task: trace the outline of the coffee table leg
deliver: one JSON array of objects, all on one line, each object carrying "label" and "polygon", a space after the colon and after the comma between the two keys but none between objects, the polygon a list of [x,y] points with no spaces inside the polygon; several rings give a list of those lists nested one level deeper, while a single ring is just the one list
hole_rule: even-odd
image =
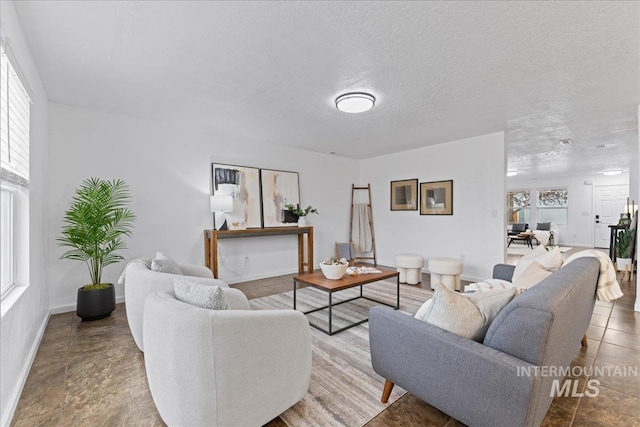
[{"label": "coffee table leg", "polygon": [[329,304],[328,308],[329,312],[329,320],[328,327],[329,335],[332,335],[332,292],[329,292]]},{"label": "coffee table leg", "polygon": [[399,274],[397,277],[397,302],[396,309],[399,309],[400,305],[400,287]]},{"label": "coffee table leg", "polygon": [[296,281],[294,277],[293,282],[293,309],[296,310]]}]

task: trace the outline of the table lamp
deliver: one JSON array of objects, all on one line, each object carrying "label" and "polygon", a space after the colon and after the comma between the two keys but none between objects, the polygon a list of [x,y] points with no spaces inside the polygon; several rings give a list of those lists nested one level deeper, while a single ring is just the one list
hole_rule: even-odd
[{"label": "table lamp", "polygon": [[[233,197],[230,195],[214,195],[210,197],[210,209],[212,213],[213,217],[213,228],[217,230],[226,230],[228,229],[224,212],[233,212]],[[216,228],[216,215],[218,212],[221,216],[220,226]]]}]

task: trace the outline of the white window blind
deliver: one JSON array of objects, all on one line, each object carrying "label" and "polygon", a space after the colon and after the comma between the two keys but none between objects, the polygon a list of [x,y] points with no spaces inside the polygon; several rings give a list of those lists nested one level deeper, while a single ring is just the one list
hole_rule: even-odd
[{"label": "white window blind", "polygon": [[1,154],[0,158],[1,176],[2,180],[10,182],[23,187],[29,187],[29,147],[30,99],[25,89],[3,49],[2,48],[0,56],[0,132]]}]

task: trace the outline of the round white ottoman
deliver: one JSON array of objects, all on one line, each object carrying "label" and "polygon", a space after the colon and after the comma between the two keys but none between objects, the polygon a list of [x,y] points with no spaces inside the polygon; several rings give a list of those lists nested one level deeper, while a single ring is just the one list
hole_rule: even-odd
[{"label": "round white ottoman", "polygon": [[424,258],[418,254],[404,253],[406,254],[397,254],[395,257],[395,264],[399,273],[399,279],[400,283],[405,283],[413,285],[417,285],[421,282],[422,272],[422,268],[424,265]]},{"label": "round white ottoman", "polygon": [[430,273],[431,281],[431,288],[436,289],[438,285],[442,284],[452,290],[460,290],[460,275],[463,270],[463,263],[459,260],[451,258],[433,258],[428,261],[428,269]]}]

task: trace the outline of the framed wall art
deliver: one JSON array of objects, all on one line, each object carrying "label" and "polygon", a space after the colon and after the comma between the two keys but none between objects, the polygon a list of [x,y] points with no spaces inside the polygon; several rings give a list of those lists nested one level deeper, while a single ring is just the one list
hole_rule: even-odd
[{"label": "framed wall art", "polygon": [[264,169],[260,169],[260,176],[262,200],[263,227],[274,227],[297,226],[297,222],[289,222],[285,215],[285,205],[290,204],[298,205],[300,203],[299,180],[298,173],[294,172]]},{"label": "framed wall art", "polygon": [[448,181],[425,182],[420,184],[420,215],[453,215],[453,180],[446,180]]},{"label": "framed wall art", "polygon": [[262,226],[260,187],[260,173],[258,168],[213,163],[212,166],[212,195],[231,195],[233,198],[233,211],[225,214],[229,229],[259,228]]},{"label": "framed wall art", "polygon": [[390,192],[390,208],[392,211],[413,210],[418,210],[418,179],[409,179],[407,180],[391,181]]}]

